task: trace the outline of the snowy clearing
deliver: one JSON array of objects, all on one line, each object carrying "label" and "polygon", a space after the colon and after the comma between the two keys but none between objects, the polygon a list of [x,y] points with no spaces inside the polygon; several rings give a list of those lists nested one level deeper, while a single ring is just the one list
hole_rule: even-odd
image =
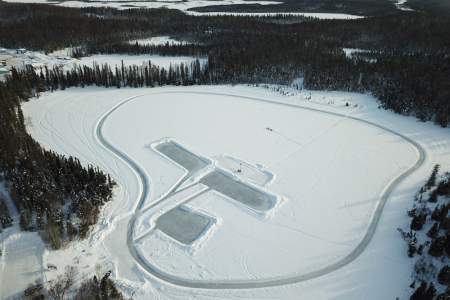
[{"label": "snowy clearing", "polygon": [[363,53],[367,53],[371,51],[366,49],[348,48],[344,48],[341,50],[343,50],[347,58],[351,58],[350,59],[354,57],[354,54]]},{"label": "snowy clearing", "polygon": [[135,45],[136,43],[141,46],[163,46],[167,44],[172,45],[186,45],[191,44],[187,41],[175,39],[169,36],[154,36],[156,37],[152,37],[145,39],[141,39],[133,40],[129,41],[129,44]]},{"label": "snowy clearing", "polygon": [[[213,159],[226,155],[249,165],[273,175],[271,181],[264,188],[283,197],[283,201],[266,218],[253,213],[216,192],[205,192],[189,200],[188,208],[217,219],[214,225],[191,247],[183,247],[158,229],[138,241],[137,247],[149,264],[171,275],[207,282],[211,280],[253,280],[304,273],[325,267],[350,253],[365,234],[379,196],[390,182],[417,160],[417,153],[408,143],[393,134],[344,116],[358,117],[391,128],[419,142],[427,152],[426,167],[439,162],[444,168],[449,166],[450,146],[448,130],[376,109],[376,102],[371,96],[349,93],[301,91],[285,97],[264,89],[240,86],[203,87],[143,89],[72,89],[47,95],[24,105],[24,114],[30,119],[28,131],[43,145],[60,153],[75,155],[84,163],[94,163],[113,175],[119,184],[114,201],[107,206],[98,225],[87,241],[46,258],[54,261],[62,270],[63,257],[78,256],[81,247],[105,256],[125,292],[135,292],[135,298],[161,297],[165,299],[185,299],[188,294],[202,299],[239,297],[244,298],[274,298],[359,299],[370,294],[376,299],[407,295],[409,263],[403,253],[402,242],[396,230],[407,222],[402,217],[416,188],[430,168],[421,168],[398,186],[390,196],[374,237],[366,250],[351,263],[319,278],[286,286],[260,289],[214,291],[181,288],[166,284],[138,268],[127,246],[127,226],[143,187],[127,163],[99,145],[95,134],[98,120],[118,104],[129,100],[105,118],[103,132],[105,138],[137,163],[149,180],[149,203],[163,196],[181,180],[185,171],[146,146],[165,137],[172,137],[195,152]],[[340,113],[345,116],[333,115],[248,99],[244,97],[259,98]],[[142,224],[150,230],[153,222],[145,222],[158,211],[166,209],[164,201],[136,218],[147,216]],[[175,207],[184,201],[184,195],[171,202]],[[241,174],[243,181],[253,184],[245,175]],[[87,259],[80,256],[80,265]],[[234,96],[218,95],[225,92]]]}]

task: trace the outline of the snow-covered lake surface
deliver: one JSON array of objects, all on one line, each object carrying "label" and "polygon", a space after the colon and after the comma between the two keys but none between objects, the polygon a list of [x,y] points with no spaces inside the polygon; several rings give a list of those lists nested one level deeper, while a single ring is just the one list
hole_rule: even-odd
[{"label": "snow-covered lake surface", "polygon": [[[293,91],[284,96],[263,88],[240,86],[202,86],[181,88],[129,89],[77,88],[46,94],[25,104],[23,108],[30,132],[43,146],[63,154],[77,156],[84,164],[93,163],[112,175],[119,185],[115,192],[115,200],[104,209],[98,225],[87,240],[61,251],[44,254],[43,262],[58,265],[58,271],[76,259],[83,272],[93,271],[93,256],[112,270],[122,290],[138,299],[234,298],[251,299],[380,299],[405,298],[409,291],[411,263],[405,254],[405,246],[395,228],[405,227],[408,220],[405,215],[414,194],[436,162],[444,169],[450,168],[450,130],[378,109],[376,100],[368,95],[338,92]],[[162,282],[138,268],[127,246],[127,226],[142,188],[133,170],[125,163],[100,145],[95,133],[98,120],[122,101],[129,101],[109,115],[104,124],[103,133],[105,138],[139,164],[150,180],[150,202],[159,198],[180,180],[185,171],[150,149],[148,145],[167,137],[174,138],[194,152],[210,158],[215,166],[216,158],[227,155],[274,176],[264,189],[281,196],[283,201],[264,216],[253,213],[216,192],[204,192],[201,186],[188,188],[164,202],[141,215],[143,231],[152,228],[151,218],[177,206],[192,194],[197,195],[187,203],[189,208],[216,220],[212,228],[191,247],[181,246],[157,228],[136,243],[139,251],[149,263],[172,275],[206,281],[216,279],[232,280],[241,279],[250,280],[308,272],[330,264],[352,251],[365,233],[380,195],[393,178],[410,166],[418,157],[413,147],[399,137],[375,127],[344,117],[353,116],[393,129],[420,143],[428,153],[425,165],[396,187],[385,208],[373,239],[363,253],[353,262],[331,273],[309,281],[265,289],[224,290],[186,289]],[[345,115],[341,116],[306,110],[300,107],[314,108]],[[300,106],[299,108],[285,106],[277,103],[287,103]],[[246,166],[240,175],[246,183]],[[45,274],[50,280],[58,272]],[[271,102],[263,102],[245,97],[264,99]],[[232,170],[239,164],[229,164]],[[80,255],[83,250],[90,255]]]},{"label": "snow-covered lake surface", "polygon": [[[413,148],[402,140],[377,128],[346,118],[247,99],[236,96],[197,93],[182,90],[178,93],[158,93],[139,96],[109,117],[104,127],[105,137],[125,153],[139,160],[152,180],[153,199],[158,199],[183,176],[178,168],[162,161],[158,155],[149,152],[142,146],[165,137],[171,137],[206,157],[211,157],[226,154],[254,164],[260,164],[275,174],[276,178],[266,189],[282,197],[281,205],[270,211],[270,215],[262,218],[232,201],[227,201],[228,194],[206,193],[191,201],[190,205],[215,217],[221,224],[213,235],[201,244],[201,250],[196,250],[195,255],[187,255],[184,249],[175,247],[169,253],[166,249],[171,242],[157,234],[151,235],[141,241],[138,247],[142,255],[150,262],[166,272],[179,276],[198,279],[239,279],[275,277],[313,270],[329,264],[350,252],[359,242],[365,233],[378,198],[389,181],[416,161],[417,156]],[[274,265],[272,256],[278,252],[285,254]],[[366,173],[378,179],[368,183]],[[318,226],[318,217],[328,221]],[[133,136],[129,134],[130,128],[134,128]],[[341,175],[346,169],[348,176]],[[344,176],[346,180],[335,179]],[[178,170],[179,176],[173,176]]]}]

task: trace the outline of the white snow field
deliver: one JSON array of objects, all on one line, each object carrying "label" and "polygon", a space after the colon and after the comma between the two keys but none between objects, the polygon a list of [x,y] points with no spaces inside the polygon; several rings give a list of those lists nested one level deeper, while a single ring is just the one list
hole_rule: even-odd
[{"label": "white snow field", "polygon": [[149,38],[143,39],[131,40],[130,39],[129,44],[135,45],[137,43],[138,45],[145,46],[163,46],[167,44],[172,45],[186,45],[190,44],[190,42],[183,40],[176,39],[169,36],[155,36]]},{"label": "white snow field", "polygon": [[[407,297],[411,263],[405,254],[405,246],[396,229],[407,224],[406,212],[418,187],[428,175],[433,164],[440,163],[445,170],[450,167],[450,139],[448,130],[378,109],[376,101],[371,95],[337,92],[291,92],[287,97],[263,88],[241,86],[198,86],[181,88],[130,89],[76,88],[46,94],[23,105],[29,132],[44,146],[60,153],[79,157],[83,164],[92,163],[111,174],[118,183],[114,199],[103,211],[99,222],[87,240],[56,252],[45,252],[42,262],[56,264],[59,272],[75,261],[85,273],[94,271],[94,257],[106,268],[111,269],[122,290],[136,299],[210,299],[214,298],[271,299],[387,299]],[[214,170],[223,170],[245,185],[277,195],[277,204],[261,214],[233,198],[203,186],[202,178]],[[210,163],[194,174],[154,150],[155,142],[175,141],[194,154],[208,159]],[[178,240],[180,228],[170,226],[170,219],[184,212],[183,221],[191,229],[189,241]],[[46,272],[46,278],[51,279],[58,272]],[[4,261],[3,269],[15,267]],[[398,177],[410,170],[409,176]],[[214,220],[205,228],[206,220]]]}]

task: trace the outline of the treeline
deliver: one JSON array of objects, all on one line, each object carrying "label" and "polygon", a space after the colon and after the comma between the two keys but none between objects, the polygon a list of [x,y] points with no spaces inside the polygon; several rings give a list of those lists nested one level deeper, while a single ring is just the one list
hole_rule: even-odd
[{"label": "treeline", "polygon": [[[31,68],[21,72],[27,72],[31,86],[38,91],[64,89],[70,87],[84,87],[88,85],[94,85],[106,87],[151,87],[167,85],[183,85],[204,84],[210,82],[207,65],[202,65],[198,59],[188,65],[183,63],[172,65],[167,69],[151,64],[151,61],[142,66],[125,66],[123,63],[119,66],[112,67],[107,64],[99,65],[94,63],[93,67],[81,66],[76,67],[69,71],[65,71],[57,66],[50,70],[46,67],[35,73]],[[14,70],[15,74],[19,71]]]},{"label": "treeline", "polygon": [[77,159],[70,157],[65,157],[44,149],[27,133],[21,108],[20,103],[47,89],[46,84],[37,78],[34,70],[30,67],[19,72],[13,68],[12,74],[4,82],[0,82],[0,167],[1,181],[5,182],[12,200],[20,214],[20,226],[25,230],[38,230],[51,244],[54,248],[58,248],[65,242],[77,238],[85,238],[90,226],[96,223],[101,206],[111,199],[113,183],[110,177],[99,170],[91,166],[84,168]]},{"label": "treeline", "polygon": [[209,50],[209,46],[182,44],[180,45],[167,43],[164,45],[140,45],[137,43],[131,44],[127,42],[123,43],[89,44],[88,46],[73,50],[72,57],[79,57],[88,56],[94,54],[124,54],[124,53],[132,55],[151,54],[156,54],[164,56],[191,56],[198,57],[207,55]]},{"label": "treeline", "polygon": [[77,300],[121,300],[126,299],[117,288],[114,282],[110,277],[111,273],[110,271],[105,274],[98,277],[95,275],[91,278],[80,281],[78,270],[75,266],[67,266],[64,274],[60,275],[55,279],[44,284],[39,282],[31,285],[23,291],[23,299],[28,300],[43,300],[47,299],[58,300],[70,299]]},{"label": "treeline", "polygon": [[324,64],[319,62],[306,68],[305,77],[306,87],[313,89],[343,90],[373,93],[379,100],[383,108],[392,110],[397,113],[416,116],[420,121],[427,121],[431,120],[443,127],[447,127],[450,123],[450,83],[447,79],[450,75],[450,57],[447,52],[430,54],[422,53],[382,53],[374,55],[376,62],[368,62],[364,59],[356,61],[338,60]]},{"label": "treeline", "polygon": [[450,204],[450,172],[439,177],[439,165],[436,165],[433,170],[428,180],[415,197],[414,202],[414,207],[407,213],[411,219],[409,231],[404,231],[399,229],[404,239],[408,244],[408,256],[414,259],[413,281],[410,286],[413,290],[410,300],[421,300],[448,299],[450,296],[450,264],[447,263],[450,256],[450,218],[449,214]]}]

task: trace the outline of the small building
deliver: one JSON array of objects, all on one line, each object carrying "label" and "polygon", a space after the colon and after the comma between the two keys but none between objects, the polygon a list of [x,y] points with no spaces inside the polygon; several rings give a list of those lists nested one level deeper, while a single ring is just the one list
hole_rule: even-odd
[{"label": "small building", "polygon": [[25,54],[26,50],[25,48],[18,48],[20,49],[16,49],[16,54]]},{"label": "small building", "polygon": [[0,59],[0,67],[2,67],[3,65],[3,67],[7,65],[7,63],[6,59]]}]

